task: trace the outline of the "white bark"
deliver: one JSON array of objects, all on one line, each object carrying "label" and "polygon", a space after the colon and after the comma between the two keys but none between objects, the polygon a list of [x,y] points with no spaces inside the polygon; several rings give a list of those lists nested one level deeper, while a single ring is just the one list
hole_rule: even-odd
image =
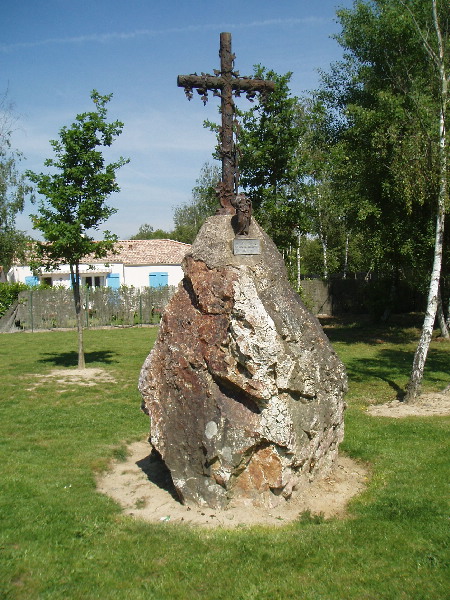
[{"label": "white bark", "polygon": [[435,241],[434,258],[429,288],[427,307],[421,335],[415,354],[410,379],[406,391],[405,401],[412,402],[417,399],[420,393],[425,363],[431,340],[438,304],[439,284],[441,273],[443,246],[445,213],[448,190],[447,189],[447,147],[445,120],[448,97],[448,83],[445,66],[444,46],[437,13],[437,0],[432,0],[433,19],[438,45],[438,54],[436,54],[429,44],[424,42],[426,48],[439,71],[440,85],[439,145],[439,186]]},{"label": "white bark", "polygon": [[321,215],[319,214],[320,221],[319,232],[319,236],[322,247],[323,255],[324,275],[324,279],[328,279],[328,263],[327,244],[327,240],[326,235],[324,235],[323,229],[321,221]]},{"label": "white bark", "polygon": [[348,268],[348,264],[349,244],[349,235],[347,232],[346,236],[345,247],[344,266],[343,275],[343,279],[346,279],[347,275]]},{"label": "white bark", "polygon": [[442,295],[439,289],[438,299],[437,312],[437,319],[438,325],[441,331],[441,337],[449,340],[450,336],[445,318],[442,300]]}]

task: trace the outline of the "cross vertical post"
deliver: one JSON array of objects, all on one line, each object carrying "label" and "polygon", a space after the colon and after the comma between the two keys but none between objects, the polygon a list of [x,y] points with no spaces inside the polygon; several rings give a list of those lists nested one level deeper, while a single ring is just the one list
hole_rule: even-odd
[{"label": "cross vertical post", "polygon": [[208,91],[213,91],[215,95],[221,97],[221,113],[220,146],[219,151],[222,162],[222,179],[219,189],[219,198],[221,207],[218,213],[225,214],[236,214],[235,201],[237,193],[237,168],[236,151],[233,136],[233,123],[235,112],[235,106],[232,94],[239,96],[241,92],[246,92],[248,99],[252,100],[256,93],[268,93],[274,91],[275,85],[272,81],[239,76],[239,72],[233,70],[235,56],[231,49],[231,33],[222,32],[220,36],[220,71],[214,70],[214,76],[207,74],[178,75],[177,85],[185,89],[186,95],[190,101],[193,95],[192,90],[196,89],[205,105],[208,99]]},{"label": "cross vertical post", "polygon": [[231,52],[231,33],[220,33],[220,46],[221,76],[223,80],[221,99],[222,129],[220,133],[221,139],[222,181],[223,193],[233,205],[232,198],[235,192],[236,166],[233,138],[233,128],[234,106],[232,91],[232,73],[234,57]]}]

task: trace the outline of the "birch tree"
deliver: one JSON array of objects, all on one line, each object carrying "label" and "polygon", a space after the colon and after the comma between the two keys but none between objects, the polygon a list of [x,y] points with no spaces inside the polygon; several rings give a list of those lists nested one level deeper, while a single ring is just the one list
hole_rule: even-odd
[{"label": "birch tree", "polygon": [[28,237],[16,227],[16,216],[23,211],[25,197],[30,191],[23,174],[19,169],[19,164],[23,157],[21,153],[13,148],[11,140],[15,123],[12,105],[8,101],[8,95],[6,92],[0,99],[0,265],[8,272],[14,256],[18,257],[25,248]]},{"label": "birch tree", "polygon": [[[413,22],[416,30],[426,50],[430,60],[433,64],[436,75],[438,87],[438,111],[437,118],[439,122],[438,145],[438,165],[439,189],[437,199],[434,257],[430,280],[426,312],[421,335],[414,357],[412,371],[406,392],[405,401],[412,402],[417,399],[420,393],[426,359],[430,344],[439,301],[439,283],[441,277],[446,206],[448,202],[447,143],[446,123],[447,119],[449,78],[447,48],[448,40],[444,40],[442,28],[438,12],[438,0],[431,0],[432,21],[434,30],[434,41],[431,36],[431,32],[422,29],[410,8],[402,1]],[[447,18],[450,11],[447,3]]]}]

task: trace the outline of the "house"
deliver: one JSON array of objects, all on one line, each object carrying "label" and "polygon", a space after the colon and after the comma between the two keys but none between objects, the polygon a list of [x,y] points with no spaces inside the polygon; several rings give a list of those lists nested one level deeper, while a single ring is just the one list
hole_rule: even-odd
[{"label": "house", "polygon": [[[145,287],[177,286],[183,277],[181,262],[191,246],[181,242],[165,239],[153,239],[149,240],[119,240],[115,246],[115,252],[102,259],[86,259],[86,263],[80,264],[80,277],[82,286],[118,288],[123,285],[140,288]],[[15,264],[11,268],[7,276],[9,282],[20,282],[32,285],[43,283],[53,286],[71,287],[69,264],[64,264],[49,272],[44,271],[35,277],[28,265]]]}]

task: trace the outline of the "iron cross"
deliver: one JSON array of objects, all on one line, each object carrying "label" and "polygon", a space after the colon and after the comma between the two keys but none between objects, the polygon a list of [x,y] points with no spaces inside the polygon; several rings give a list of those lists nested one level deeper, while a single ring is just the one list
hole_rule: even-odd
[{"label": "iron cross", "polygon": [[233,71],[235,55],[231,52],[231,33],[220,33],[220,70],[214,70],[214,75],[204,74],[179,75],[177,79],[177,85],[184,88],[188,99],[192,98],[192,90],[197,89],[205,105],[208,98],[208,90],[213,91],[215,96],[221,96],[221,114],[222,122],[220,132],[220,152],[222,163],[222,179],[219,189],[219,198],[221,206],[219,213],[224,214],[235,214],[235,197],[237,193],[237,168],[236,153],[233,138],[233,123],[235,112],[235,107],[233,95],[238,96],[245,91],[248,99],[252,100],[256,93],[268,93],[274,90],[275,84],[271,81],[246,77],[240,77],[238,71]]}]

